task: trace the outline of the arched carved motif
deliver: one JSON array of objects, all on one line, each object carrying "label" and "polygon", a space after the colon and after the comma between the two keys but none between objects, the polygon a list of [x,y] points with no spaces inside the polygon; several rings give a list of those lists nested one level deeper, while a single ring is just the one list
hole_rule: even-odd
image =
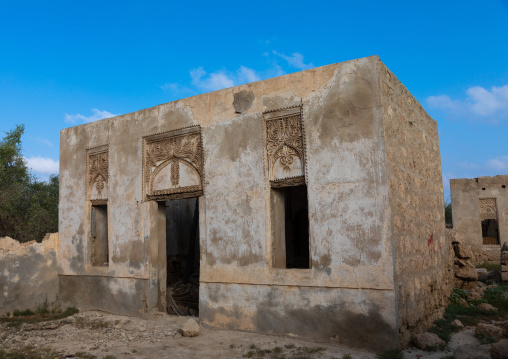
[{"label": "arched carved motif", "polygon": [[[145,200],[180,198],[185,195],[194,196],[202,194],[202,182],[203,154],[200,127],[192,127],[145,137],[143,145],[143,177]],[[167,173],[164,169],[169,166],[168,178],[158,178],[162,174]],[[163,188],[159,188],[154,188],[154,183],[157,177],[159,186],[162,184]],[[190,168],[194,176],[189,176],[187,171],[182,171]]]},{"label": "arched carved motif", "polygon": [[269,180],[274,183],[284,182],[286,179],[293,182],[305,182],[304,170],[305,163],[304,148],[301,117],[301,107],[296,107],[264,113],[266,136],[266,151]]}]

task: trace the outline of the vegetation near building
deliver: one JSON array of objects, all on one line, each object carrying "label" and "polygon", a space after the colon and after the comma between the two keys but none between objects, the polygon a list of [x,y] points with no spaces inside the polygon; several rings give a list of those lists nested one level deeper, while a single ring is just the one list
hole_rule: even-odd
[{"label": "vegetation near building", "polygon": [[45,234],[58,231],[58,214],[59,182],[58,175],[51,176],[47,182],[37,180],[30,172],[21,153],[21,137],[24,131],[24,125],[18,125],[11,131],[6,133],[5,137],[0,142],[0,237],[8,236],[23,242],[34,240],[41,242]]}]

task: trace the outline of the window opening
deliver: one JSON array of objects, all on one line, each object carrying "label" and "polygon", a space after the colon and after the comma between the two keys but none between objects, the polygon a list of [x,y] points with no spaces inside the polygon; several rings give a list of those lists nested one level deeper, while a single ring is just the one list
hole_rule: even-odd
[{"label": "window opening", "polygon": [[498,223],[496,219],[486,219],[481,221],[482,230],[483,244],[486,245],[499,245],[499,236]]},{"label": "window opening", "polygon": [[485,245],[500,245],[497,211],[497,207],[496,198],[479,198],[479,208],[481,223],[483,243]]},{"label": "window opening", "polygon": [[92,266],[109,266],[109,255],[108,232],[108,216],[107,205],[92,205],[91,214],[91,262],[90,260]]},{"label": "window opening", "polygon": [[272,266],[275,268],[310,268],[309,241],[309,228],[308,211],[307,188],[305,185],[277,188],[272,188],[272,226],[273,248],[273,257]]}]

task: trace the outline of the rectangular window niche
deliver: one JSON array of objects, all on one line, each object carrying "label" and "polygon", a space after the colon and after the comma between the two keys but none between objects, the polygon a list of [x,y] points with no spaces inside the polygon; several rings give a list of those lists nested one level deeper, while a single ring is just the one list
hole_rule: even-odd
[{"label": "rectangular window niche", "polygon": [[479,198],[479,211],[481,223],[483,245],[500,245],[499,235],[497,203],[496,198]]},{"label": "rectangular window niche", "polygon": [[107,204],[102,204],[98,205],[92,205],[91,210],[91,257],[90,264],[93,266],[104,267],[109,265],[109,254],[108,231],[108,215]]},{"label": "rectangular window niche", "polygon": [[307,189],[306,185],[300,185],[298,186],[271,188],[271,205],[272,241],[272,268],[297,268],[306,269],[310,268],[309,243],[309,227],[308,212]]}]

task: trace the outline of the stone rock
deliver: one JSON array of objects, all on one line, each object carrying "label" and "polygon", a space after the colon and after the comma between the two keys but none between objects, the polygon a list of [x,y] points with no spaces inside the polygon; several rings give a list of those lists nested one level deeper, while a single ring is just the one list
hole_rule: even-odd
[{"label": "stone rock", "polygon": [[502,339],[496,343],[492,344],[490,352],[492,359],[508,359],[508,339]]},{"label": "stone rock", "polygon": [[488,276],[486,282],[490,284],[491,283],[496,283],[501,281],[502,279],[501,273],[499,271],[495,270],[488,272]]},{"label": "stone rock", "polygon": [[477,268],[477,272],[480,273],[486,273],[489,271],[485,268]]},{"label": "stone rock", "polygon": [[474,291],[470,292],[470,293],[468,297],[469,298],[472,300],[478,300],[482,299],[483,295],[483,293],[477,291]]},{"label": "stone rock", "polygon": [[467,307],[469,306],[468,302],[463,298],[460,298],[459,301],[459,305]]},{"label": "stone rock", "polygon": [[503,272],[502,271],[501,276],[502,281],[506,281],[504,282],[508,281],[508,272]]},{"label": "stone rock", "polygon": [[459,320],[457,319],[453,321],[452,322],[451,324],[456,326],[460,328],[464,328],[464,326],[462,322]]},{"label": "stone rock", "polygon": [[469,281],[477,281],[478,279],[478,274],[474,265],[470,264],[471,263],[466,263],[466,265],[461,267],[456,265],[454,267],[455,272],[455,276],[461,279]]},{"label": "stone rock", "polygon": [[473,253],[470,245],[465,245],[461,243],[457,243],[453,246],[455,254],[458,258],[464,259],[468,259],[473,257]]},{"label": "stone rock", "polygon": [[503,333],[503,329],[494,325],[490,324],[482,323],[480,323],[476,326],[475,330],[475,334],[476,336],[481,335],[499,339],[501,338]]},{"label": "stone rock", "polygon": [[489,311],[495,311],[499,310],[495,307],[487,303],[482,303],[478,305],[478,309]]},{"label": "stone rock", "polygon": [[419,349],[433,348],[438,349],[446,345],[446,342],[439,338],[436,334],[427,332],[419,334],[417,334],[413,335],[413,341],[416,347],[421,348]]},{"label": "stone rock", "polygon": [[457,243],[462,243],[462,238],[460,234],[458,233],[453,229],[446,229],[445,232],[446,239],[448,243],[456,244]]},{"label": "stone rock", "polygon": [[503,329],[503,337],[504,337],[508,338],[508,321],[505,321],[500,325]]},{"label": "stone rock", "polygon": [[502,265],[508,265],[508,251],[503,251],[502,253],[501,251],[500,261]]},{"label": "stone rock", "polygon": [[477,281],[464,281],[462,287],[460,288],[470,291],[475,290],[479,290],[476,288],[482,287],[482,288],[486,286],[484,283]]},{"label": "stone rock", "polygon": [[125,325],[123,329],[128,331],[132,331],[136,329],[136,325],[132,323]]},{"label": "stone rock", "polygon": [[[486,271],[478,271],[478,279],[479,281],[486,282],[489,278],[489,273]],[[480,268],[478,269],[482,269],[484,268]]]},{"label": "stone rock", "polygon": [[199,326],[195,321],[194,319],[190,318],[184,324],[180,331],[181,334],[186,337],[194,337],[199,335]]},{"label": "stone rock", "polygon": [[460,266],[458,267],[463,267],[467,266],[468,262],[467,261],[456,258],[454,260],[454,264]]},{"label": "stone rock", "polygon": [[9,237],[0,237],[0,254],[3,254],[11,251],[15,251],[17,250],[21,247],[21,243],[16,240]]},{"label": "stone rock", "polygon": [[454,359],[491,359],[491,357],[488,348],[480,346],[474,345],[465,345],[459,347],[454,351],[453,355]]}]

